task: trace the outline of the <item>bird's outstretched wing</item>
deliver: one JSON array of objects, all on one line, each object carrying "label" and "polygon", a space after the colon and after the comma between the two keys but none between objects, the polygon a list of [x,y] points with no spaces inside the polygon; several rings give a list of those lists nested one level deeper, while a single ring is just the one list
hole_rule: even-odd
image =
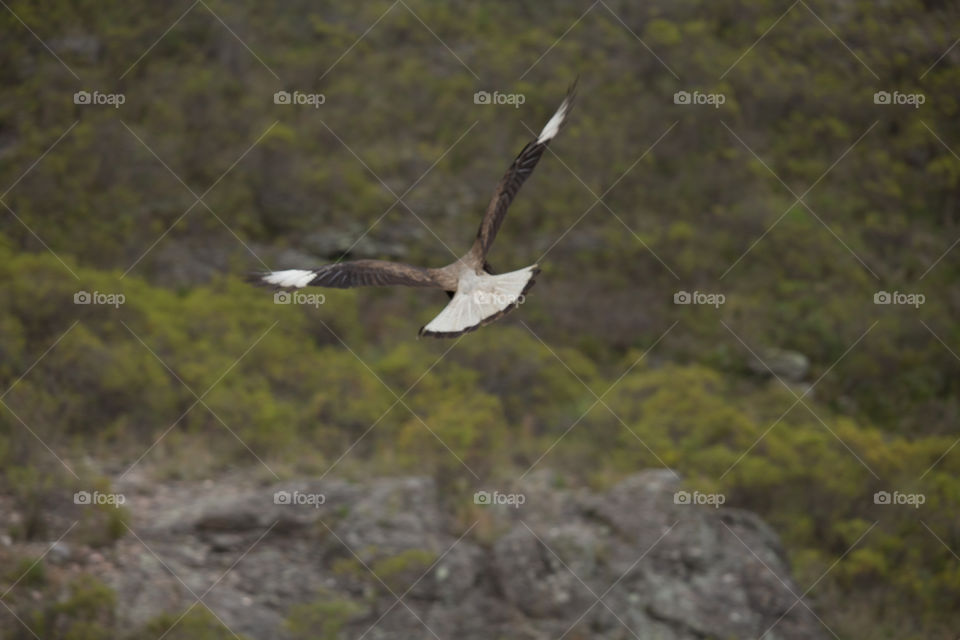
[{"label": "bird's outstretched wing", "polygon": [[477,237],[467,257],[471,264],[482,264],[485,257],[491,246],[502,223],[508,208],[524,182],[532,173],[550,141],[556,136],[569,113],[572,106],[576,82],[570,88],[563,102],[542,130],[537,139],[527,144],[521,151],[502,178],[498,185],[478,230]]},{"label": "bird's outstretched wing", "polygon": [[358,260],[330,264],[309,270],[294,269],[252,274],[251,281],[280,288],[300,288],[308,286],[316,286],[332,288],[349,288],[363,286],[386,286],[395,285],[438,288],[442,286],[436,277],[435,270],[417,267],[402,263],[378,260]]}]

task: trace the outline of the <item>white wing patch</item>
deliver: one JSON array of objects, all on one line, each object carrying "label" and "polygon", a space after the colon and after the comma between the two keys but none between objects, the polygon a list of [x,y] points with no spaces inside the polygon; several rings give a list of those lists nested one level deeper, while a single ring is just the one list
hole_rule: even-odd
[{"label": "white wing patch", "polygon": [[310,270],[286,270],[270,272],[262,275],[263,281],[274,286],[288,288],[301,288],[307,286],[311,280],[315,277],[315,273]]},{"label": "white wing patch", "polygon": [[558,109],[545,126],[538,137],[537,142],[539,144],[549,141],[556,136],[569,110],[570,104],[570,100],[568,96],[562,103]]},{"label": "white wing patch", "polygon": [[485,320],[506,310],[512,305],[522,303],[523,292],[538,271],[537,266],[533,265],[520,270],[500,275],[477,274],[469,272],[460,277],[458,290],[443,311],[421,330],[421,334],[459,334],[477,327]]}]

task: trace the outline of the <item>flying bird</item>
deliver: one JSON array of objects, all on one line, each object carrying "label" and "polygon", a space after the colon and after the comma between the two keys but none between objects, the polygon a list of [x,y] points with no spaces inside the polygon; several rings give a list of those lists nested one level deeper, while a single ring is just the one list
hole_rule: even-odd
[{"label": "flying bird", "polygon": [[486,257],[502,224],[509,207],[522,185],[531,174],[551,140],[558,134],[572,107],[575,82],[558,109],[548,121],[536,139],[528,143],[520,152],[501,179],[486,210],[471,249],[455,262],[441,268],[425,268],[397,262],[370,259],[332,263],[308,270],[292,269],[252,274],[252,281],[284,289],[292,289],[314,286],[334,288],[399,285],[443,289],[451,297],[448,305],[432,320],[420,330],[419,335],[434,337],[456,337],[497,320],[516,307],[533,284],[540,270],[536,264],[508,273],[495,274],[486,261]]}]

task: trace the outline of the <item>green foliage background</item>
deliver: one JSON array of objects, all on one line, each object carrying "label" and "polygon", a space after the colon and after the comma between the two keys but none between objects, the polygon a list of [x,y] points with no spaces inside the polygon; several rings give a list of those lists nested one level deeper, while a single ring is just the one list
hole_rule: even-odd
[{"label": "green foliage background", "polygon": [[[8,533],[21,540],[50,537],[49,512],[84,479],[121,473],[157,440],[141,463],[159,477],[194,477],[263,461],[278,474],[433,472],[452,493],[467,495],[480,482],[514,479],[534,465],[598,487],[645,467],[672,466],[697,488],[725,491],[730,505],[759,511],[783,537],[800,584],[824,620],[843,637],[930,638],[956,627],[960,581],[956,423],[958,411],[958,255],[948,251],[960,235],[960,53],[960,8],[949,2],[737,1],[320,3],[212,1],[195,4],[104,2],[10,3],[0,22],[0,309],[0,484],[31,517]],[[544,271],[519,313],[455,342],[414,341],[415,332],[446,303],[442,293],[399,290],[328,291],[320,308],[278,304],[240,280],[250,269],[308,266],[349,254],[442,265],[467,246],[497,178],[579,74],[580,88],[575,114],[511,209],[490,261],[501,272],[539,261]],[[56,638],[110,637],[112,596],[100,585],[61,585],[42,572],[35,587],[65,594],[65,605],[38,609],[20,587],[3,600]],[[810,357],[813,392],[800,403],[786,386],[750,372],[751,350],[791,349]],[[97,513],[83,526],[90,543],[107,544],[125,530],[116,515]],[[672,304],[676,290],[722,292],[728,301],[718,309]],[[873,505],[877,490],[925,493],[921,510]],[[74,105],[75,90],[124,93],[121,108]],[[275,90],[324,93],[321,108],[273,104]],[[679,90],[724,93],[720,109],[675,105]],[[873,305],[877,290],[924,293],[923,307]],[[78,290],[125,294],[120,308],[73,305]],[[474,104],[478,90],[524,94],[521,108]],[[924,94],[921,108],[873,104],[880,90]],[[85,593],[101,603],[76,616],[68,604]],[[0,556],[12,583],[23,559]],[[209,619],[190,620],[212,638],[220,633]],[[291,629],[318,614],[296,611]]]}]

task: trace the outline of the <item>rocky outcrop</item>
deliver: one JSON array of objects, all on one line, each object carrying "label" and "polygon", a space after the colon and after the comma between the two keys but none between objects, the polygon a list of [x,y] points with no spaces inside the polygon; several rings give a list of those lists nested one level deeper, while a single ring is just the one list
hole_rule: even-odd
[{"label": "rocky outcrop", "polygon": [[773,375],[790,382],[800,382],[805,379],[810,367],[810,361],[804,354],[794,351],[779,349],[764,349],[761,354],[751,358],[748,362],[748,366],[753,373],[763,376]]},{"label": "rocky outcrop", "polygon": [[199,599],[236,633],[258,639],[282,638],[286,632],[283,622],[298,605],[312,604],[330,618],[342,618],[341,637],[390,638],[633,638],[672,640],[747,638],[806,639],[822,637],[823,627],[798,597],[776,535],[756,515],[736,509],[697,504],[698,500],[675,499],[680,480],[668,470],[637,473],[605,492],[559,489],[549,475],[536,475],[508,491],[482,493],[460,505],[442,501],[434,481],[417,477],[380,479],[361,484],[338,481],[291,482],[257,489],[222,483],[188,487],[120,485],[132,514],[131,531],[110,551],[79,561],[117,589],[117,614],[134,629],[160,612],[181,611]]}]

